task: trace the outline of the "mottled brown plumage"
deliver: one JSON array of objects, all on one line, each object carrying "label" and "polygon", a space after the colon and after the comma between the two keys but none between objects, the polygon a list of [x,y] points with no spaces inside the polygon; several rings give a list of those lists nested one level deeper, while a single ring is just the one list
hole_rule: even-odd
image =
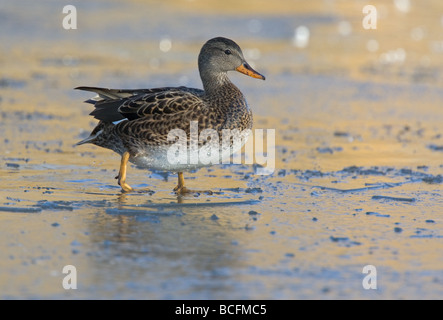
[{"label": "mottled brown plumage", "polygon": [[126,162],[130,161],[149,168],[179,172],[179,185],[175,190],[182,193],[189,191],[182,185],[183,180],[182,171],[202,166],[200,165],[177,166],[172,163],[165,163],[164,152],[174,141],[168,141],[168,133],[174,129],[180,129],[186,132],[189,141],[191,121],[198,121],[198,133],[205,129],[215,129],[221,138],[223,129],[242,130],[252,128],[252,113],[242,93],[228,78],[227,71],[236,70],[256,78],[265,79],[262,75],[253,70],[246,62],[240,48],[236,43],[229,39],[219,37],[210,40],[202,47],[198,61],[200,75],[203,83],[204,90],[185,87],[170,87],[132,90],[122,89],[109,89],[93,87],[79,87],[75,89],[96,92],[98,96],[85,102],[93,103],[95,108],[90,114],[100,121],[89,137],[77,144],[91,143],[101,147],[110,149],[122,155],[122,162],[119,175],[119,183],[125,192],[133,190],[121,179],[122,171],[126,172]]}]

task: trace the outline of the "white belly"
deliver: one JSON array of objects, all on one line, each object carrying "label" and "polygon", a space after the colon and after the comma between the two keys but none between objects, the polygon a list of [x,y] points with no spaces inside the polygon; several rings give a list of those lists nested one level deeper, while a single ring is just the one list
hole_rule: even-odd
[{"label": "white belly", "polygon": [[[176,144],[168,146],[153,147],[143,151],[136,156],[130,159],[130,161],[140,167],[162,171],[179,172],[188,171],[217,164],[241,163],[236,161],[241,157],[239,153],[242,147],[246,142],[251,131],[246,132],[241,135],[240,139],[236,140],[233,144],[219,145],[219,143],[214,144],[208,143],[200,148],[191,146]],[[232,161],[230,156],[235,154]]]}]

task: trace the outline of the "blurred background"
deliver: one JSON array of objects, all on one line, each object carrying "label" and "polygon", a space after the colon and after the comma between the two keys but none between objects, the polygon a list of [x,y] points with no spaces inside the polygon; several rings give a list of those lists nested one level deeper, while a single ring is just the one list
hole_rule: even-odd
[{"label": "blurred background", "polygon": [[72,103],[88,97],[71,89],[80,85],[119,88],[139,88],[175,85],[201,87],[196,60],[199,50],[204,42],[215,36],[223,36],[234,39],[243,48],[245,56],[252,65],[267,76],[267,82],[257,82],[235,73],[230,77],[245,93],[257,116],[281,118],[299,128],[306,126],[309,131],[314,125],[321,131],[326,126],[340,132],[368,127],[372,119],[386,127],[398,126],[398,132],[427,121],[427,126],[440,123],[442,111],[437,102],[441,97],[439,87],[442,81],[443,40],[440,35],[443,28],[442,7],[439,1],[418,2],[410,0],[374,1],[370,3],[376,10],[376,21],[369,20],[376,29],[366,29],[363,25],[366,15],[362,9],[369,4],[364,1],[319,0],[315,1],[277,0],[270,3],[266,1],[203,1],[195,0],[167,1],[71,1],[76,10],[76,29],[65,30],[62,22],[74,13],[63,13],[64,4],[54,1],[23,1],[21,9],[12,1],[3,1],[1,5],[1,85],[3,110],[15,102],[15,109],[38,110],[54,108],[59,116],[82,116],[76,124],[87,131],[85,123],[90,106]]},{"label": "blurred background", "polygon": [[[186,299],[403,298],[441,298],[442,290],[443,245],[441,176],[443,168],[443,106],[443,3],[439,0],[254,0],[86,1],[2,0],[0,7],[0,181],[0,298],[103,298]],[[87,135],[97,123],[88,115],[92,106],[82,103],[92,95],[72,89],[80,85],[116,88],[145,88],[182,85],[201,88],[197,65],[198,51],[208,39],[218,36],[230,37],[240,45],[248,62],[267,79],[261,82],[237,73],[229,77],[243,91],[254,113],[254,128],[276,129],[276,170],[272,176],[256,176],[253,166],[217,166],[186,175],[191,186],[199,181],[199,188],[222,188],[213,196],[179,199],[171,193],[176,177],[129,168],[128,182],[136,187],[150,186],[157,192],[153,195],[121,195],[114,178],[120,160],[117,154],[92,146],[72,146]],[[63,265],[76,264],[81,289],[68,291],[60,287]],[[378,290],[363,290],[361,269],[367,264],[375,265],[382,279]],[[74,12],[62,12],[66,4],[76,7],[76,21],[66,18]],[[366,5],[376,9],[376,21],[363,12]],[[165,209],[165,204],[179,202],[195,205]],[[76,29],[65,29],[64,24],[76,25]],[[386,200],[377,200],[379,195],[391,197]]]}]

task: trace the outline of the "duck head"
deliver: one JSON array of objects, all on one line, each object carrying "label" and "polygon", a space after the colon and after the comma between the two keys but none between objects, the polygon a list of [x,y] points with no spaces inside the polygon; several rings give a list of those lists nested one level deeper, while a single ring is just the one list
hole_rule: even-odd
[{"label": "duck head", "polygon": [[252,77],[255,78],[265,80],[265,76],[256,71],[246,62],[241,49],[235,42],[229,39],[221,37],[217,37],[207,41],[203,46],[200,52],[198,60],[199,70],[202,78],[207,75],[211,77],[216,77],[221,74],[225,74],[229,71],[237,71]]}]

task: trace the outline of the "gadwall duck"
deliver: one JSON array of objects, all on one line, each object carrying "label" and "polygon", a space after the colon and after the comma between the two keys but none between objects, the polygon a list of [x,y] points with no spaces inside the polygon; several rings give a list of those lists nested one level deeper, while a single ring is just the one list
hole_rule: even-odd
[{"label": "gadwall duck", "polygon": [[[87,138],[77,143],[77,145],[89,143],[112,150],[121,155],[120,169],[117,178],[123,192],[133,191],[132,187],[126,183],[126,168],[129,161],[141,167],[178,173],[178,185],[173,189],[178,195],[194,191],[185,187],[183,172],[213,164],[213,162],[201,161],[189,161],[189,151],[186,155],[186,161],[171,160],[171,146],[178,141],[180,130],[185,133],[186,147],[192,144],[192,134],[200,134],[206,129],[213,130],[221,137],[223,130],[239,130],[235,132],[248,132],[252,127],[252,113],[242,93],[228,78],[227,71],[238,71],[251,77],[265,80],[265,77],[256,71],[246,62],[241,49],[234,41],[219,36],[206,42],[201,49],[198,59],[198,67],[204,90],[185,87],[168,87],[148,89],[112,89],[82,86],[74,89],[96,92],[97,96],[84,102],[92,103],[95,108],[90,114],[100,121]],[[212,139],[197,139],[197,144],[200,151]],[[231,141],[228,157],[234,152]],[[175,132],[175,136],[170,137],[171,132]]]}]

